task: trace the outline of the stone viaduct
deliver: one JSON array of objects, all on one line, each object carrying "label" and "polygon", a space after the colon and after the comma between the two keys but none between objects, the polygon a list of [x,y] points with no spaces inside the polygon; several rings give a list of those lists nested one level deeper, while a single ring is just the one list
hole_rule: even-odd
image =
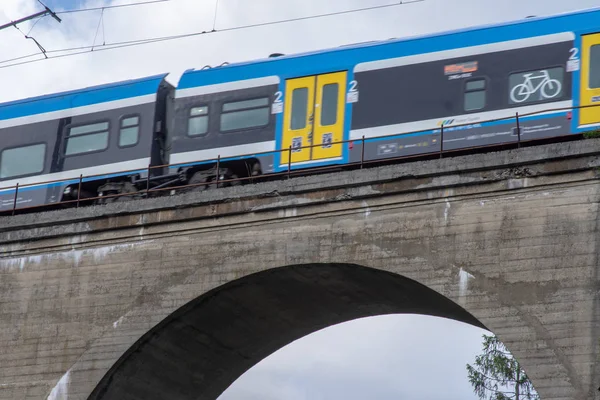
[{"label": "stone viaduct", "polygon": [[247,369],[286,344],[323,327],[365,316],[394,313],[419,313],[456,319],[494,331],[520,361],[544,400],[599,400],[600,379],[600,230],[600,140],[586,140],[490,153],[400,164],[311,176],[155,199],[0,218],[0,400],[214,400]]}]

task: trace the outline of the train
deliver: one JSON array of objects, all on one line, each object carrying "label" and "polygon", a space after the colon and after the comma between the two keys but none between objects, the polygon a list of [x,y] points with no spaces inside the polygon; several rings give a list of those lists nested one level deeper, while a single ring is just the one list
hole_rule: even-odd
[{"label": "train", "polygon": [[201,191],[217,181],[230,182],[243,178],[280,176],[286,171],[309,173],[322,167],[342,167],[364,161],[375,162],[452,151],[561,138],[600,128],[600,92],[600,8],[407,38],[375,41],[298,54],[273,54],[262,59],[185,71],[174,85],[163,74],[0,104],[0,213],[56,204],[73,204],[73,200],[98,204],[151,193],[175,193],[177,188],[191,185]]}]

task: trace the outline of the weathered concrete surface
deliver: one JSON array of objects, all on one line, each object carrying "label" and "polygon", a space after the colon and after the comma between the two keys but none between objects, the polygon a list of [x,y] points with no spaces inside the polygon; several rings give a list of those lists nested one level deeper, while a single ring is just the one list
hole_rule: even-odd
[{"label": "weathered concrete surface", "polygon": [[248,367],[287,342],[328,324],[377,313],[416,312],[444,315],[475,324],[480,323],[498,335],[523,364],[543,399],[599,399],[600,280],[598,262],[599,185],[597,174],[600,141],[587,141],[318,176],[164,199],[0,219],[0,399],[87,399],[97,386],[91,399],[213,399]]}]

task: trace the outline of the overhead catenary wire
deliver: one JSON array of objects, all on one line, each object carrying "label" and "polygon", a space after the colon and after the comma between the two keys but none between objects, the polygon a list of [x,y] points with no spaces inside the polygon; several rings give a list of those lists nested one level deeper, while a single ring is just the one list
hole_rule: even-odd
[{"label": "overhead catenary wire", "polygon": [[[397,3],[381,5],[341,11],[287,19],[239,26],[215,30],[216,18],[216,13],[212,31],[200,31],[184,34],[126,41],[104,44],[107,50],[138,45],[163,41],[174,40],[206,34],[211,33],[223,32],[247,29],[264,26],[280,24],[326,17],[359,12],[384,8],[395,7],[401,5],[422,2],[426,0],[411,0],[407,1],[400,1]],[[172,0],[154,0],[146,2],[136,3],[106,7],[92,8],[68,11],[68,12],[96,10],[103,10],[107,8],[113,8],[149,4],[168,1]],[[60,53],[81,50],[90,50],[98,46],[90,45],[92,46],[84,46],[52,50],[47,53]],[[29,55],[8,60],[0,61],[0,64],[12,61],[18,59],[26,58],[38,55],[40,53],[34,53]],[[66,55],[65,56],[82,54],[86,52]],[[54,56],[55,59],[60,56]],[[33,62],[42,60],[33,60]]]},{"label": "overhead catenary wire", "polygon": [[[0,31],[9,27],[16,27],[28,39],[34,39],[29,37],[28,37],[38,22],[47,16],[51,16],[60,23],[62,21],[57,14],[66,14],[91,11],[102,10],[103,13],[105,9],[108,9],[139,6],[143,5],[168,2],[173,0],[152,0],[134,3],[117,5],[98,7],[67,10],[55,12],[45,5],[41,0],[37,0],[38,3],[43,6],[45,10],[34,14],[11,22],[0,26]],[[17,26],[22,23],[33,19],[37,19],[27,34],[23,33]],[[26,58],[40,53],[36,53],[25,57]],[[42,49],[37,40],[36,44]],[[42,50],[42,51],[45,56],[45,50]],[[103,35],[104,33],[104,25],[103,26]],[[104,23],[101,18],[102,24]]]},{"label": "overhead catenary wire", "polygon": [[[424,2],[426,0],[409,0],[396,3],[380,5],[313,15],[252,24],[243,25],[220,29],[214,29],[210,31],[198,31],[185,34],[174,35],[143,39],[110,43],[106,43],[100,46],[93,45],[51,50],[47,50],[45,54],[67,53],[47,57],[53,59],[70,57],[93,52],[105,51],[148,44],[181,39],[204,35],[256,28],[261,27],[295,22],[341,15],[387,8],[396,7],[409,4]],[[30,57],[39,56],[39,52],[27,55],[1,61],[0,64],[12,63],[8,65],[0,65],[0,69],[29,64],[37,62],[44,61],[44,59],[40,59],[20,61]],[[142,3],[133,3],[128,5],[149,4],[170,1],[172,0],[155,0]],[[123,7],[129,5],[113,6],[114,7]],[[88,11],[92,9],[83,9],[80,11]],[[102,10],[103,6],[94,10]]]},{"label": "overhead catenary wire", "polygon": [[43,17],[40,17],[35,21],[30,29],[26,35],[27,36],[29,36],[39,21],[41,21],[44,17],[45,19],[45,16],[41,16]]},{"label": "overhead catenary wire", "polygon": [[102,25],[103,37],[103,46],[105,43],[105,35],[103,19],[104,19],[104,9],[102,9],[100,17],[96,31],[92,45],[91,51],[93,51],[100,28]]},{"label": "overhead catenary wire", "polygon": [[[61,23],[61,19],[48,7],[40,0],[36,0],[44,7],[44,11],[38,12],[34,14],[30,15],[0,26],[0,30],[2,30],[11,27],[11,26],[15,28],[24,35],[25,39],[29,39],[33,40],[43,55],[47,59],[46,51],[42,45],[33,37],[29,35],[33,29],[38,22],[44,17],[48,15],[52,16],[58,23]],[[32,20],[38,18],[26,35],[21,29],[20,29],[18,25],[25,22]]]},{"label": "overhead catenary wire", "polygon": [[216,26],[218,13],[219,0],[216,0],[214,15],[213,26],[213,31],[216,30]]},{"label": "overhead catenary wire", "polygon": [[[107,9],[121,8],[128,7],[132,7],[150,4],[168,2],[173,0],[151,0],[147,1],[125,4],[108,6],[87,8],[75,9],[52,12],[55,15],[62,14],[67,14],[85,12],[97,11],[102,10],[102,12]],[[31,31],[39,21],[45,18],[48,14],[39,16],[33,25],[30,30]],[[38,0],[38,1],[46,10],[50,10],[42,1]]]},{"label": "overhead catenary wire", "polygon": [[95,7],[75,9],[59,11],[55,12],[57,14],[68,14],[85,12],[98,11],[102,10],[129,7],[133,7],[138,6],[159,3],[163,3],[173,1],[171,0],[150,0],[146,1],[116,5],[112,5],[99,7]]},{"label": "overhead catenary wire", "polygon": [[[33,37],[29,35],[39,20],[40,20],[45,16],[49,14],[43,13],[38,13],[38,15],[40,15],[29,31],[28,33],[25,33],[19,28],[18,23],[13,23],[13,27],[17,30],[24,35],[24,38],[29,40],[33,40],[39,49],[46,59],[48,58],[45,48]],[[48,13],[53,13],[45,5],[38,0],[46,9]],[[40,53],[35,53],[36,56]],[[55,16],[58,20],[60,23],[60,20]]]}]

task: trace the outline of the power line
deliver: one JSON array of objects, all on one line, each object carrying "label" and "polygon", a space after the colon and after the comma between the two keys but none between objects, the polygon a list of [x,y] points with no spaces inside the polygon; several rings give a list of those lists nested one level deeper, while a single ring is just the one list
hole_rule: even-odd
[{"label": "power line", "polygon": [[127,4],[88,8],[75,9],[59,11],[54,12],[49,8],[41,1],[37,0],[45,9],[45,11],[40,12],[28,17],[15,21],[11,21],[10,23],[0,26],[0,30],[29,20],[34,19],[39,17],[38,21],[35,22],[34,27],[39,20],[48,15],[52,16],[59,22],[61,22],[60,18],[56,15],[61,14],[67,14],[84,12],[97,11],[103,11],[107,9],[130,7],[152,4],[157,3],[162,3],[172,1],[170,0],[153,0]]},{"label": "power line", "polygon": [[[46,50],[33,37],[29,37],[30,32],[34,29],[38,22],[48,15],[52,16],[60,23],[61,21],[57,14],[65,14],[94,11],[101,11],[101,15],[98,29],[101,22],[102,26],[103,37],[105,36],[104,23],[104,10],[109,9],[138,6],[159,3],[168,2],[172,0],[151,0],[134,3],[108,6],[76,9],[54,12],[44,4],[41,0],[37,0],[46,10],[45,12],[41,12],[17,21],[13,21],[9,24],[3,25],[0,29],[11,26],[13,26],[23,33],[26,39],[33,39],[33,40],[47,60]],[[18,24],[35,18],[38,18],[32,26],[27,34],[26,34],[17,27]],[[20,59],[29,58],[40,53],[35,53],[29,55],[16,58],[17,59],[5,60],[8,62]],[[97,29],[93,44],[90,51],[93,51],[98,31]],[[6,62],[1,60],[0,65]],[[103,40],[103,45],[105,45],[105,40]]]},{"label": "power line", "polygon": [[[426,0],[408,0],[397,3],[366,7],[357,9],[348,10],[287,19],[239,26],[209,31],[200,31],[184,34],[167,36],[110,43],[97,46],[85,46],[45,51],[48,53],[58,53],[73,52],[68,54],[64,54],[48,57],[48,59],[64,58],[93,52],[104,51],[147,44],[174,40],[215,33],[220,33],[241,30],[300,21],[367,11],[395,7],[402,5],[422,2]],[[31,60],[18,62],[2,66],[0,65],[0,69],[43,61],[42,59]],[[11,59],[0,61],[0,64],[8,63],[21,60],[39,55],[39,53],[32,54]],[[134,3],[131,5],[147,4],[167,1],[171,0],[156,0],[144,3]]]},{"label": "power line", "polygon": [[9,23],[0,26],[0,30],[13,26],[16,27],[16,25],[36,18],[39,18],[37,22],[44,17],[50,15],[60,23],[61,21],[57,14],[67,14],[84,12],[97,11],[108,9],[131,7],[150,4],[168,2],[172,0],[152,0],[135,3],[117,5],[98,7],[67,10],[54,12],[40,0],[36,0],[44,7],[45,10]]},{"label": "power line", "polygon": [[30,35],[30,34],[33,30],[39,21],[40,21],[46,16],[41,16],[43,17],[39,17],[33,24],[29,31],[26,35],[26,36]]},{"label": "power line", "polygon": [[144,5],[158,3],[162,3],[172,1],[170,0],[150,0],[146,1],[134,3],[118,5],[106,6],[101,7],[85,8],[68,10],[60,11],[56,12],[56,14],[67,14],[84,12],[97,11],[108,9],[128,7]]},{"label": "power line", "polygon": [[105,39],[104,22],[104,10],[102,10],[101,13],[100,20],[99,20],[95,36],[93,42],[92,47],[92,51],[93,49],[101,26],[102,24],[103,38],[103,44],[105,44]]},{"label": "power line", "polygon": [[214,16],[213,25],[213,32],[216,28],[216,25],[218,13],[219,0],[216,0]]}]

